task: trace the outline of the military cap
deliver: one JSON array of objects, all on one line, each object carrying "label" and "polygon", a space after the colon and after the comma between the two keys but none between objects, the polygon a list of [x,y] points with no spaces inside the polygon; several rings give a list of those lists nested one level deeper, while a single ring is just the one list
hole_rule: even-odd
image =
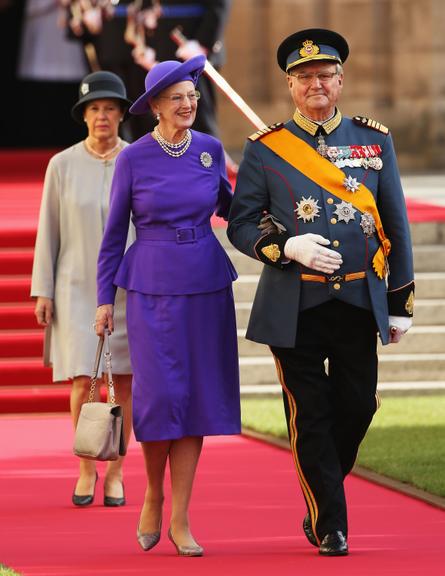
[{"label": "military cap", "polygon": [[332,61],[343,64],[347,58],[349,53],[349,48],[346,40],[339,34],[333,31],[325,29],[314,28],[300,31],[288,36],[279,46],[277,52],[277,58],[279,66],[283,71],[287,72],[295,66],[308,62],[320,60]]}]

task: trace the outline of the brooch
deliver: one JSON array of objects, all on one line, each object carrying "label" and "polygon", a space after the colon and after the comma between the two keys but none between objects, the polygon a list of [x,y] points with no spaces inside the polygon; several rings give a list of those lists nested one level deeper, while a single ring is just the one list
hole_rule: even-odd
[{"label": "brooch", "polygon": [[207,168],[211,167],[213,163],[213,160],[211,155],[207,152],[202,152],[200,156],[200,160],[203,166]]},{"label": "brooch", "polygon": [[336,209],[334,212],[338,217],[338,221],[343,221],[348,224],[350,220],[356,220],[354,215],[357,210],[353,208],[352,204],[343,201],[339,204],[336,204]]},{"label": "brooch", "polygon": [[302,197],[302,200],[296,204],[297,208],[293,211],[297,213],[299,219],[303,219],[304,222],[314,222],[314,218],[320,216],[320,206],[318,206],[318,201],[309,196],[309,198]]}]

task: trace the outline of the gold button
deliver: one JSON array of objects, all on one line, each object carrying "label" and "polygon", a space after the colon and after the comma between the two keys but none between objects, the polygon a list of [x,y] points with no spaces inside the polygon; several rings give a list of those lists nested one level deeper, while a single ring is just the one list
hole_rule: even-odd
[{"label": "gold button", "polygon": [[332,285],[334,286],[332,287],[336,290],[339,290],[341,287],[342,286],[338,283],[336,283]]},{"label": "gold button", "polygon": [[333,204],[334,202],[333,198],[329,197],[327,200],[328,205],[329,204]]},{"label": "gold button", "polygon": [[331,218],[330,222],[331,224],[335,224],[337,223],[337,219],[335,218]]},{"label": "gold button", "polygon": [[334,240],[332,244],[333,244],[334,247],[338,247],[340,244],[341,243],[337,240]]}]

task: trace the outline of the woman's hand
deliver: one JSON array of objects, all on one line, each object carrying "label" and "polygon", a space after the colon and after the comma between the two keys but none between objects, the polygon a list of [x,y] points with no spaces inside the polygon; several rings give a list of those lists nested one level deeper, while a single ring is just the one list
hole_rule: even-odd
[{"label": "woman's hand", "polygon": [[95,326],[95,331],[98,336],[103,336],[105,328],[108,328],[109,332],[112,333],[114,329],[113,314],[114,316],[114,306],[111,304],[103,304],[105,305],[98,306],[96,311]]},{"label": "woman's hand", "polygon": [[40,326],[47,326],[51,324],[53,316],[53,301],[51,298],[43,297],[38,296],[37,299],[34,313],[36,317],[37,321]]}]

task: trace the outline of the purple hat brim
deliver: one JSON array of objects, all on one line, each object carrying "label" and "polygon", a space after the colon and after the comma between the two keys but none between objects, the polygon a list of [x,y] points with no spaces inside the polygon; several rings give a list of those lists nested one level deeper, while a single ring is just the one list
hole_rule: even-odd
[{"label": "purple hat brim", "polygon": [[150,111],[149,98],[153,97],[160,93],[161,91],[174,84],[181,81],[184,77],[192,74],[193,73],[197,74],[197,77],[202,74],[205,66],[206,58],[204,55],[199,55],[184,62],[174,69],[167,73],[162,77],[151,87],[138,97],[129,110],[130,114],[137,115],[144,114]]}]

